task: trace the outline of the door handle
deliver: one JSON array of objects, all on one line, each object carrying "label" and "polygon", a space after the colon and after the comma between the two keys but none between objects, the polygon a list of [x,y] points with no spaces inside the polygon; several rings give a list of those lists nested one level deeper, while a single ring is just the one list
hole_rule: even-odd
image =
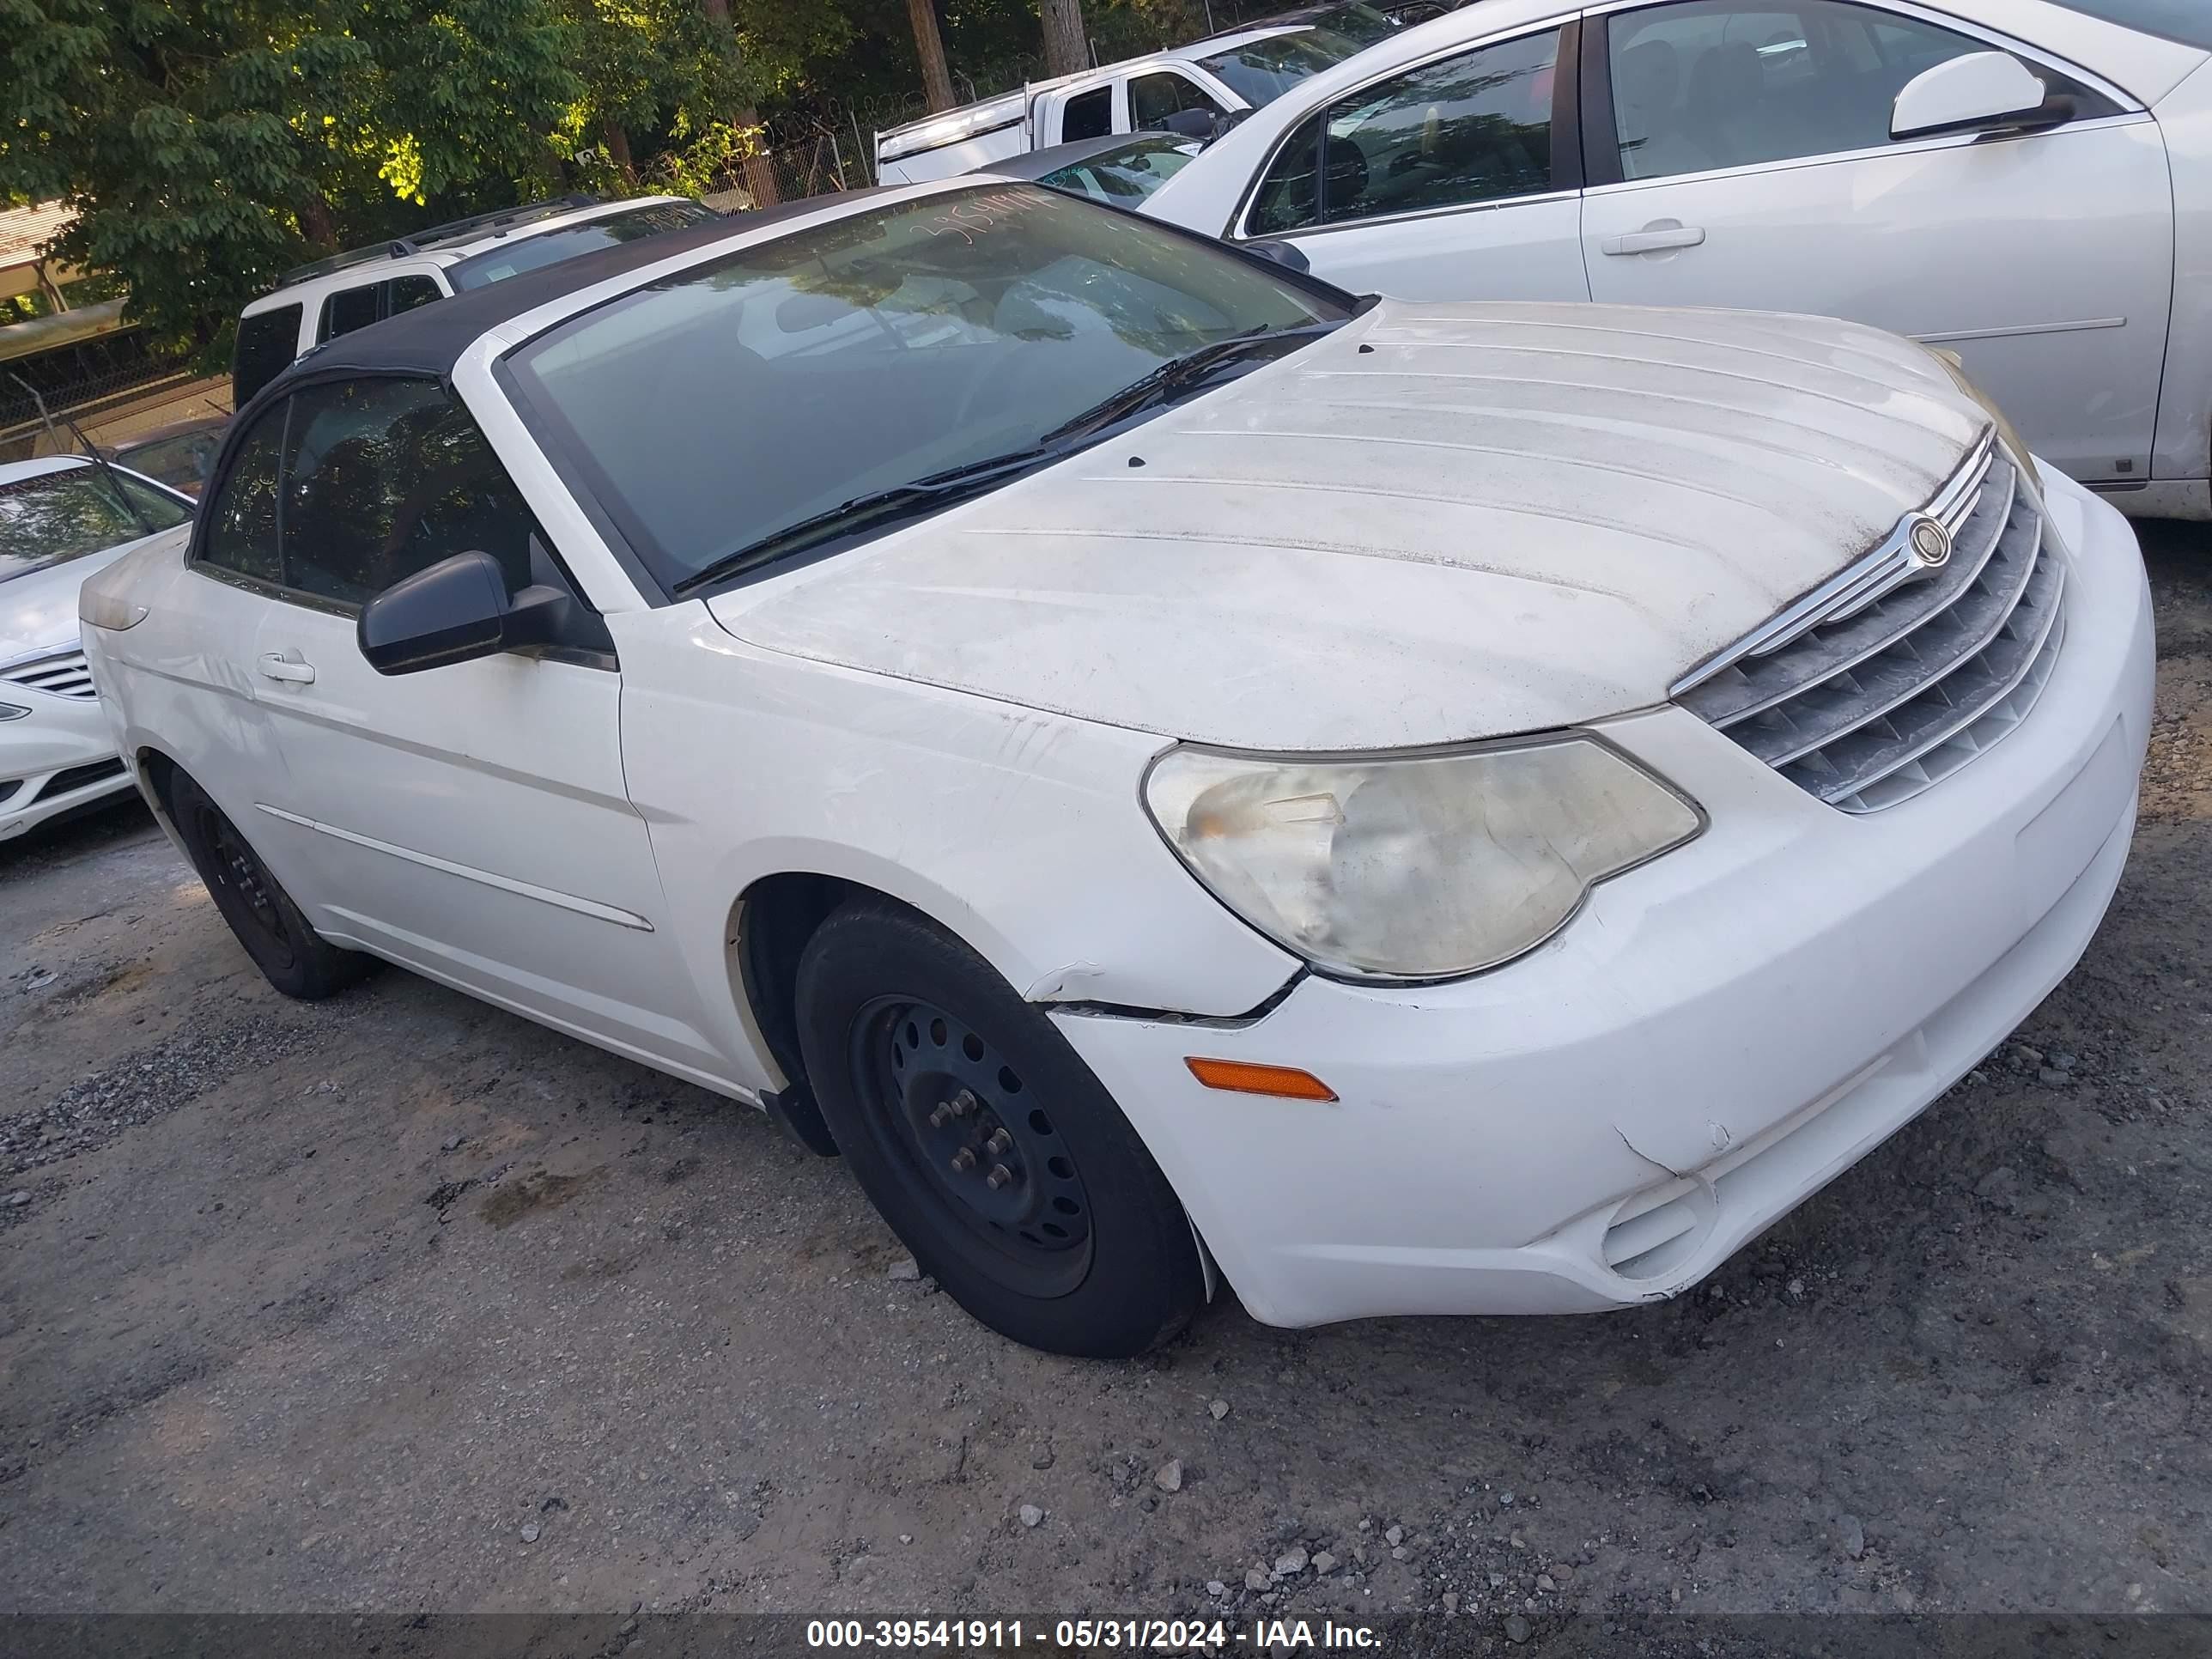
[{"label": "door handle", "polygon": [[311,665],[276,653],[265,653],[258,659],[258,671],[265,678],[275,681],[302,684],[313,684],[316,678],[316,671]]},{"label": "door handle", "polygon": [[1700,227],[1655,228],[1603,239],[1601,252],[1609,256],[1624,256],[1697,246],[1705,242],[1705,231]]}]

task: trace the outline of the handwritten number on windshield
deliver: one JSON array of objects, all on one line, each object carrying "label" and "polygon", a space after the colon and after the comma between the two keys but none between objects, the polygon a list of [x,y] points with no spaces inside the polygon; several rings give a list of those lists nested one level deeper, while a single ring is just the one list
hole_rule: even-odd
[{"label": "handwritten number on windshield", "polygon": [[932,237],[951,234],[961,235],[967,245],[973,246],[978,236],[997,228],[1001,221],[1059,205],[1048,193],[1039,191],[1008,191],[969,198],[925,224]]}]

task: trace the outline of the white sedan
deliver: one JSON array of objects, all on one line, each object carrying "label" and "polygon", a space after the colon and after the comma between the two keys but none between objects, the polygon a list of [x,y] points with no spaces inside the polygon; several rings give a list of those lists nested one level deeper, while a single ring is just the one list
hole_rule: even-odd
[{"label": "white sedan", "polygon": [[1060,1352],[1129,1354],[1178,1327],[1221,1273],[1258,1318],[1288,1326],[1384,1313],[1598,1310],[1676,1293],[1905,1122],[2002,1039],[2078,958],[2120,877],[2150,714],[2153,647],[2144,572],[2124,520],[2028,454],[1956,371],[1917,346],[1858,325],[1738,313],[1367,303],[1184,233],[1034,185],[911,186],[735,220],[507,283],[345,337],[288,371],[236,419],[191,543],[148,547],[87,586],[86,639],[125,753],[243,944],[282,990],[325,995],[377,956],[773,1113],[848,1164],[925,1272],[1000,1332]]},{"label": "white sedan", "polygon": [[2197,0],[1483,0],[1300,83],[1192,161],[1142,204],[1149,216],[1273,248],[1346,288],[1420,300],[1541,299],[1741,307],[1845,316],[1954,351],[2045,459],[2133,514],[2212,518],[2212,6]]},{"label": "white sedan", "polygon": [[128,470],[68,456],[0,465],[0,842],[132,788],[131,779],[97,702],[79,639],[78,597],[82,582],[147,539],[170,534],[190,521],[194,505],[188,498]]}]

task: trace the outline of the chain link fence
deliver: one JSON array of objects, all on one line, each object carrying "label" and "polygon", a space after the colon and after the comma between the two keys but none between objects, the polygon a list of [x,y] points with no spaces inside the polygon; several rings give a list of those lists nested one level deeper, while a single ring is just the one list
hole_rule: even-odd
[{"label": "chain link fence", "polygon": [[723,212],[738,212],[866,186],[873,182],[870,165],[872,146],[862,149],[851,136],[822,132],[803,141],[784,144],[739,160],[702,197],[705,204]]},{"label": "chain link fence", "polygon": [[150,349],[143,330],[128,326],[0,362],[0,461],[27,459],[45,434],[37,401],[21,382],[28,382],[56,417],[68,413],[81,421],[158,383],[190,378],[183,363]]}]

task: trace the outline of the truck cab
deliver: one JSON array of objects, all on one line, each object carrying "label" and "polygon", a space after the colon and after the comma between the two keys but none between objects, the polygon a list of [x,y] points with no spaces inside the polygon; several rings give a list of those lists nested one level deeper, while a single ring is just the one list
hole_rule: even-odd
[{"label": "truck cab", "polygon": [[[1311,75],[1331,67],[1371,45],[1372,31],[1358,27],[1352,15],[1370,13],[1364,6],[1335,8],[1343,19],[1243,29],[1180,47],[1023,88],[877,134],[877,177],[881,184],[920,183],[969,173],[1031,150],[1109,135],[1164,128],[1186,111],[1224,122],[1237,119]],[[1391,26],[1380,14],[1370,14],[1387,33]]]}]

